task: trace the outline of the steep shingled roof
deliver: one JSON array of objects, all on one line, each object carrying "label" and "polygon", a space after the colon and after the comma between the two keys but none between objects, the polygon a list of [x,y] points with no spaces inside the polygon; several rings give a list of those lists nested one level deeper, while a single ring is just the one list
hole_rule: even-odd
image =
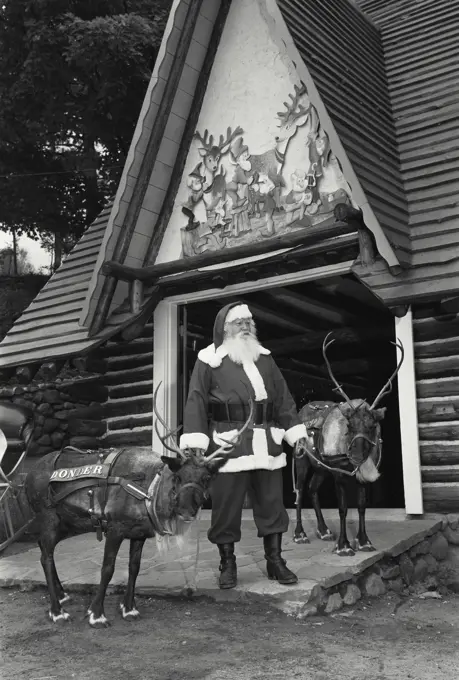
[{"label": "steep shingled roof", "polygon": [[9,331],[0,345],[0,366],[44,360],[49,356],[68,354],[76,355],[85,350],[87,346],[94,343],[87,338],[87,330],[78,323],[111,210],[111,202],[87,230],[56,272],[49,280],[37,296]]},{"label": "steep shingled roof", "polygon": [[313,78],[343,145],[373,210],[400,260],[407,262],[410,250],[407,207],[400,170],[395,128],[386,75],[383,49],[379,30],[356,7],[347,0],[276,0],[282,15],[301,55]]},{"label": "steep shingled roof", "polygon": [[459,234],[459,124],[459,3],[449,0],[358,0],[360,6],[380,30],[400,152],[401,168],[409,210],[409,226],[412,243],[412,266],[417,267],[451,261],[458,256]]}]

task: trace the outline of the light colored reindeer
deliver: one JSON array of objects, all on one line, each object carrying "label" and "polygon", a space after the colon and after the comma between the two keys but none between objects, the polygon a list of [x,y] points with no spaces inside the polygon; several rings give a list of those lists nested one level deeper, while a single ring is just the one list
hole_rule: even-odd
[{"label": "light colored reindeer", "polygon": [[310,117],[311,128],[310,135],[318,128],[319,123],[317,114],[308,97],[306,86],[302,83],[294,86],[295,94],[290,94],[291,102],[284,102],[286,110],[277,114],[280,122],[278,134],[275,139],[275,147],[261,154],[250,156],[253,174],[257,173],[260,184],[268,184],[263,193],[273,192],[276,209],[280,207],[280,197],[283,184],[281,173],[285,160],[287,147],[299,128],[303,126]]}]

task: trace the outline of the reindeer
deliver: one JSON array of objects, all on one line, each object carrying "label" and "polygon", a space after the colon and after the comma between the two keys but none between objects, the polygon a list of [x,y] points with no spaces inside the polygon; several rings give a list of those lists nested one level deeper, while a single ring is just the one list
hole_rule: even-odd
[{"label": "reindeer", "polygon": [[275,139],[275,147],[261,154],[250,156],[253,174],[258,173],[260,183],[267,183],[270,187],[262,193],[274,192],[275,207],[280,208],[280,194],[283,183],[281,173],[285,160],[286,153],[289,142],[294,136],[299,128],[305,124],[309,117],[311,118],[311,127],[318,127],[318,121],[317,113],[308,100],[307,107],[299,102],[307,95],[307,90],[303,82],[300,86],[294,85],[295,95],[290,94],[291,102],[283,102],[287,110],[276,113],[280,121],[278,134]]},{"label": "reindeer", "polygon": [[[253,404],[248,420],[238,432],[235,442],[226,442],[211,455],[205,456],[193,450],[181,451],[174,438],[180,428],[170,431],[159,414],[156,405],[159,385],[154,394],[155,429],[164,446],[177,456],[158,456],[148,447],[129,447],[115,450],[110,453],[84,452],[69,446],[64,451],[45,455],[25,479],[25,489],[29,503],[37,515],[42,566],[45,574],[50,600],[49,618],[55,623],[69,620],[70,616],[61,606],[69,599],[59,579],[54,562],[54,551],[58,542],[69,536],[103,529],[106,537],[100,584],[87,612],[91,627],[107,627],[109,623],[104,613],[104,602],[106,591],[114,572],[117,555],[123,539],[130,539],[129,576],[123,602],[119,605],[123,619],[132,620],[140,617],[135,602],[135,585],[140,566],[142,551],[146,539],[159,535],[178,535],[196,516],[206,497],[213,477],[224,463],[248,426],[253,414]],[[161,435],[158,428],[158,420],[165,429],[165,434]],[[172,445],[165,443],[170,437]]]},{"label": "reindeer", "polygon": [[357,481],[357,500],[359,519],[359,526],[355,544],[356,549],[362,551],[376,550],[367,536],[365,525],[366,495],[366,484],[374,482],[380,477],[378,470],[382,454],[381,423],[387,408],[376,409],[377,404],[391,391],[393,381],[403,363],[404,350],[401,342],[392,343],[401,351],[401,357],[396,368],[371,405],[361,399],[349,399],[333,375],[326,351],[335,340],[329,340],[330,332],[324,340],[322,351],[330,377],[345,402],[322,401],[312,402],[301,409],[300,416],[309,431],[313,434],[314,445],[310,451],[298,444],[293,454],[297,477],[296,490],[296,514],[297,520],[293,539],[297,543],[310,543],[303,527],[301,515],[303,491],[308,470],[312,465],[314,472],[307,487],[317,519],[317,537],[328,542],[335,538],[325,522],[318,499],[318,491],[326,475],[331,473],[334,479],[338,501],[340,521],[340,533],[334,552],[342,557],[356,554],[348,541],[346,529],[347,505],[345,479],[355,477]]},{"label": "reindeer", "polygon": [[220,172],[216,175],[222,155],[227,153],[233,140],[243,133],[242,127],[238,127],[232,132],[230,127],[228,127],[226,137],[220,135],[218,144],[214,144],[214,138],[206,129],[203,137],[200,133],[196,132],[194,136],[200,143],[199,153],[202,159],[203,194],[202,198],[205,204],[207,213],[215,211],[215,209],[221,201],[225,201],[226,195],[226,186],[225,173],[222,165],[220,168]]}]

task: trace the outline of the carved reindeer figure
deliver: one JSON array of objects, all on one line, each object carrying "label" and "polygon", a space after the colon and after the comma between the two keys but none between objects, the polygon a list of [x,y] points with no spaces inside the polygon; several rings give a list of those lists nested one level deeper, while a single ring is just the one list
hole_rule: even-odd
[{"label": "carved reindeer figure", "polygon": [[196,132],[194,136],[200,143],[199,153],[202,159],[203,166],[202,170],[203,182],[203,200],[205,204],[207,213],[213,212],[220,201],[224,201],[226,197],[226,185],[225,174],[222,166],[220,166],[220,172],[216,174],[222,156],[228,152],[233,140],[243,133],[242,127],[238,127],[232,132],[230,127],[228,127],[226,137],[220,135],[218,144],[214,144],[214,137],[206,129],[203,137],[200,133]]},{"label": "carved reindeer figure", "polygon": [[350,399],[334,377],[326,352],[334,340],[328,341],[329,333],[323,342],[323,354],[329,374],[344,402],[336,403],[331,401],[311,402],[301,409],[300,415],[308,430],[314,437],[315,445],[312,451],[297,446],[294,454],[297,477],[296,492],[297,522],[293,539],[297,543],[310,543],[302,525],[301,508],[303,491],[308,470],[312,464],[314,472],[308,485],[308,489],[317,520],[317,536],[322,540],[335,540],[325,522],[318,499],[318,491],[326,475],[331,473],[334,479],[338,500],[340,523],[340,534],[334,552],[342,557],[356,554],[347,539],[346,527],[347,505],[345,480],[355,477],[358,483],[357,494],[359,525],[356,541],[356,549],[363,551],[375,551],[367,535],[365,525],[366,495],[366,484],[374,482],[379,478],[378,468],[380,463],[382,444],[380,422],[384,418],[385,408],[375,408],[381,399],[392,390],[392,383],[402,364],[404,357],[404,349],[400,341],[394,343],[401,353],[401,357],[396,368],[371,405],[361,399]]},{"label": "carved reindeer figure", "polygon": [[279,123],[279,132],[275,139],[275,147],[261,154],[251,156],[252,173],[258,173],[260,184],[267,183],[269,187],[268,191],[273,192],[276,209],[280,207],[280,196],[283,183],[281,173],[285,160],[286,153],[289,142],[294,136],[299,128],[305,124],[309,117],[311,118],[311,129],[318,124],[317,114],[309,101],[304,83],[299,86],[295,85],[295,95],[290,94],[291,102],[284,102],[287,111],[278,112]]}]

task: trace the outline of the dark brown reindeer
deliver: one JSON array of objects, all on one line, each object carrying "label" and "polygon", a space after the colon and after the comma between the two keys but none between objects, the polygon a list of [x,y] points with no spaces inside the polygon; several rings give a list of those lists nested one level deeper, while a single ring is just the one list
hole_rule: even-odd
[{"label": "dark brown reindeer", "polygon": [[[154,396],[155,428],[165,448],[175,453],[176,457],[156,455],[149,447],[128,447],[108,452],[83,452],[70,447],[60,452],[47,454],[26,477],[25,488],[30,505],[37,514],[41,559],[50,597],[49,617],[53,622],[68,621],[70,617],[61,605],[69,599],[59,579],[54,562],[54,551],[58,542],[67,537],[97,530],[99,540],[103,529],[106,537],[100,584],[88,610],[89,624],[94,627],[105,627],[109,625],[104,613],[104,602],[106,591],[114,572],[118,551],[124,539],[130,539],[129,570],[128,583],[120,608],[124,620],[136,619],[139,615],[135,602],[135,587],[145,540],[156,535],[175,535],[195,518],[206,497],[211,480],[226,460],[250,421],[253,410],[235,440],[224,445],[207,457],[194,451],[181,452],[174,438],[180,428],[174,431],[169,430],[155,407],[159,385]],[[163,436],[159,433],[157,421],[167,430]],[[173,445],[165,444],[169,437]]]},{"label": "dark brown reindeer", "polygon": [[322,401],[311,402],[301,409],[300,416],[314,440],[314,446],[311,452],[297,446],[294,455],[294,463],[296,471],[296,507],[297,521],[293,539],[297,543],[310,543],[302,524],[302,498],[306,478],[311,465],[314,471],[308,485],[308,490],[317,520],[317,535],[321,540],[332,541],[335,537],[325,523],[318,497],[318,491],[326,475],[333,474],[337,495],[340,520],[340,533],[334,552],[342,557],[356,554],[348,541],[346,529],[347,504],[345,480],[356,477],[357,485],[357,502],[359,518],[359,526],[355,544],[356,550],[367,551],[376,550],[367,536],[365,524],[366,496],[366,484],[374,482],[379,478],[378,468],[381,460],[382,446],[380,421],[384,418],[386,408],[375,408],[381,399],[391,391],[392,383],[400,368],[404,358],[404,350],[401,342],[391,343],[400,349],[401,356],[396,368],[371,405],[361,399],[349,399],[333,375],[326,353],[329,346],[334,342],[329,333],[324,341],[322,350],[328,371],[337,391],[346,400],[341,403]]}]

